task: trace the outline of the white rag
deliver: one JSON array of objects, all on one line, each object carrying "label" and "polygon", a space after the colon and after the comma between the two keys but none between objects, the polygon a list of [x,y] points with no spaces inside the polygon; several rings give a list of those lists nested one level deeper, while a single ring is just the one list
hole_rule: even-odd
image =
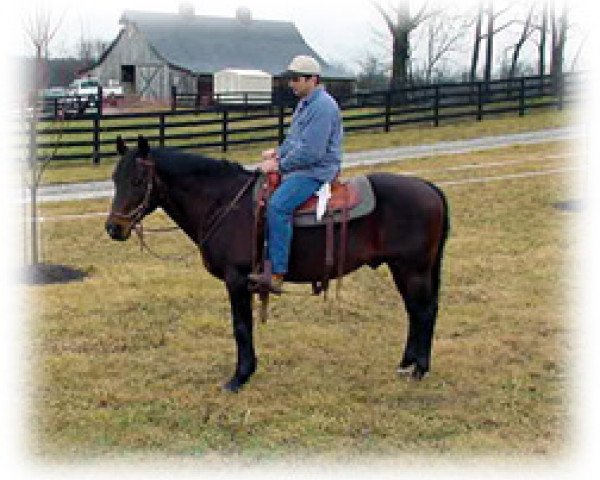
[{"label": "white rag", "polygon": [[325,182],[314,194],[318,197],[316,211],[316,216],[317,222],[321,220],[326,210],[328,201],[331,197],[331,187],[329,182]]}]

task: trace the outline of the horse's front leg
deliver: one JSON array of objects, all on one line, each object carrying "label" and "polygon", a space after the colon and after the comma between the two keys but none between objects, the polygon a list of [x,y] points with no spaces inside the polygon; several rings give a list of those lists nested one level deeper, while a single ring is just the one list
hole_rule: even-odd
[{"label": "horse's front leg", "polygon": [[256,369],[256,359],[253,342],[253,328],[251,294],[248,289],[246,276],[242,274],[236,269],[228,269],[225,280],[229,296],[231,307],[234,337],[235,337],[237,349],[237,363],[235,373],[231,380],[224,385],[225,389],[232,392],[236,392],[245,384]]}]

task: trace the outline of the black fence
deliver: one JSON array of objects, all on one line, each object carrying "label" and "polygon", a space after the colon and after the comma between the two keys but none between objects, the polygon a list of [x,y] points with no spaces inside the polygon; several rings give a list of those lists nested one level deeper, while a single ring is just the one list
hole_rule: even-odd
[{"label": "black fence", "polygon": [[[129,141],[135,141],[140,133],[146,136],[153,145],[192,149],[218,149],[225,152],[232,146],[282,141],[290,121],[294,106],[289,95],[284,102],[280,96],[272,95],[270,103],[251,103],[242,96],[230,101],[200,108],[172,108],[168,110],[140,113],[104,114],[101,106],[93,113],[84,113],[81,119],[71,121],[43,120],[38,123],[38,156],[52,151],[56,160],[92,159],[96,163],[104,157],[115,156],[115,138],[119,134]],[[438,126],[443,122],[469,118],[478,120],[511,112],[522,116],[533,109],[546,108],[562,109],[564,105],[578,100],[580,75],[566,75],[559,86],[551,77],[526,77],[509,80],[495,80],[491,82],[453,83],[412,87],[394,91],[363,93],[336,98],[343,112],[344,128],[346,132],[365,130],[388,132],[396,126],[415,124]]]}]

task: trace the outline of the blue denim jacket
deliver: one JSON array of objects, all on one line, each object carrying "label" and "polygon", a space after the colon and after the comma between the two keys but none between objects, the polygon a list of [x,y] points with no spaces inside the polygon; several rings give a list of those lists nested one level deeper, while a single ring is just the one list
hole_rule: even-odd
[{"label": "blue denim jacket", "polygon": [[299,102],[294,113],[290,127],[284,141],[277,149],[279,159],[279,168],[285,180],[293,176],[307,176],[325,182],[333,180],[340,170],[341,166],[343,130],[341,112],[336,102],[325,90],[322,86],[318,86],[307,97]]}]

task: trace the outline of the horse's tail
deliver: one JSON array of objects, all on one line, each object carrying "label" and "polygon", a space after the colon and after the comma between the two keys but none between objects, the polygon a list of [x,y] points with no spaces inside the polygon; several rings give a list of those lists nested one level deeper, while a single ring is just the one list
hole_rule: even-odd
[{"label": "horse's tail", "polygon": [[442,201],[443,209],[443,215],[442,236],[438,245],[438,250],[432,274],[433,286],[437,297],[441,284],[441,273],[442,261],[445,244],[450,232],[450,219],[449,206],[445,193],[436,185],[427,181],[426,183],[436,192]]}]

